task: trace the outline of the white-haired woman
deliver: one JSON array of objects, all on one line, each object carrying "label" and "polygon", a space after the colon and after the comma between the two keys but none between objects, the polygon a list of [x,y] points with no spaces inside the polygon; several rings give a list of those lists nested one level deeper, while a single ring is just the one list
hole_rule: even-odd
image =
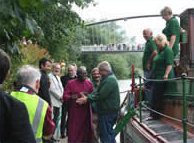
[{"label": "white-haired woman", "polygon": [[[163,34],[158,34],[155,38],[155,42],[158,48],[158,53],[155,57],[153,61],[153,73],[154,79],[167,79],[172,78],[173,74],[172,73],[173,57],[174,58],[172,49],[168,46],[168,42],[166,36]],[[153,109],[159,112],[162,110],[162,104],[163,95],[165,90],[166,82],[154,82],[153,85],[152,98],[151,103],[152,109]],[[151,114],[152,118],[157,119],[161,117],[159,115],[152,112]]]}]

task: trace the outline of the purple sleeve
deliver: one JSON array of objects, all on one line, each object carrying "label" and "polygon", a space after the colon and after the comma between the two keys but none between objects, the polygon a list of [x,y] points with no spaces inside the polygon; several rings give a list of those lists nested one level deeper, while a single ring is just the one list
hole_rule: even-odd
[{"label": "purple sleeve", "polygon": [[71,82],[68,82],[64,90],[63,99],[64,102],[67,102],[71,97]]},{"label": "purple sleeve", "polygon": [[43,127],[43,136],[48,136],[53,134],[55,127],[55,125],[53,121],[52,120],[52,111],[50,106],[48,106],[46,113],[46,114]]}]

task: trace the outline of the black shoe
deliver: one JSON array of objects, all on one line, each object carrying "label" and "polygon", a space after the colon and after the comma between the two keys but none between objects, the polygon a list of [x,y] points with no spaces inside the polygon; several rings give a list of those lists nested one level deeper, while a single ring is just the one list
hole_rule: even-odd
[{"label": "black shoe", "polygon": [[61,137],[62,139],[65,138],[65,134],[61,134]]},{"label": "black shoe", "polygon": [[58,141],[53,137],[51,137],[51,140],[55,142],[56,141]]}]

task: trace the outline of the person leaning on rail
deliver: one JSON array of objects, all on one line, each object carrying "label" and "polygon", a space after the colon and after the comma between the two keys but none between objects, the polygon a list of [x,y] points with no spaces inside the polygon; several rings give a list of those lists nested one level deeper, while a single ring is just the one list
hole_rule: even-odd
[{"label": "person leaning on rail", "polygon": [[[144,75],[146,79],[150,79],[152,75],[152,66],[153,62],[152,62],[154,57],[156,56],[157,52],[157,47],[154,40],[152,30],[148,28],[143,30],[143,36],[146,41],[145,46],[144,52],[142,60],[143,66]],[[144,82],[144,86],[145,90],[144,89],[145,97],[145,98],[148,102],[148,106],[151,106],[151,82],[149,82],[145,80]]]},{"label": "person leaning on rail", "polygon": [[7,78],[9,74],[11,64],[8,56],[4,51],[0,49],[0,142],[3,143],[36,143],[36,141],[30,124],[27,110],[24,104],[18,100],[3,92],[2,89],[3,83]]},{"label": "person leaning on rail", "polygon": [[[166,36],[163,34],[158,34],[155,38],[155,42],[158,48],[158,54],[154,57],[153,62],[153,78],[156,79],[161,80],[165,80],[173,77],[172,73],[173,57],[173,53],[172,49],[168,46],[168,42]],[[159,82],[153,82],[152,98],[151,103],[151,108],[156,111],[161,112],[162,108],[162,103],[163,95],[165,90],[166,84],[166,82],[161,82],[157,81]],[[154,119],[159,119],[160,117],[159,115],[153,112],[151,112],[151,117]]]},{"label": "person leaning on rail", "polygon": [[53,133],[55,126],[53,122],[52,121],[52,112],[50,107],[47,102],[38,96],[37,93],[39,89],[40,85],[40,80],[41,74],[39,70],[39,69],[29,65],[25,65],[19,69],[17,75],[17,82],[19,86],[15,88],[15,91],[11,92],[11,96],[19,100],[25,104],[27,108],[30,120],[30,123],[32,127],[36,140],[37,143],[41,143],[43,137],[43,141],[46,142],[50,139]]}]

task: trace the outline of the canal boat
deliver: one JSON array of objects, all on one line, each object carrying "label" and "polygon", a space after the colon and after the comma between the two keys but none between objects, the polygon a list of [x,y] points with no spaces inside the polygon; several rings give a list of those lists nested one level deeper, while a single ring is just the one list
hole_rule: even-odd
[{"label": "canal boat", "polygon": [[[167,81],[167,87],[164,95],[163,104],[163,111],[158,113],[162,118],[158,120],[148,120],[150,109],[143,100],[143,95],[142,84],[145,79],[143,77],[139,77],[139,85],[135,86],[134,80],[132,84],[133,89],[128,95],[124,102],[123,107],[121,111],[121,115],[126,118],[125,122],[119,127],[123,129],[120,134],[121,143],[131,143],[129,142],[138,143],[176,143],[183,142],[194,143],[194,9],[188,9],[179,15],[180,19],[180,23],[181,27],[185,30],[182,33],[180,44],[180,57],[179,64],[176,68],[176,78]],[[157,112],[156,110],[152,112]]]}]

